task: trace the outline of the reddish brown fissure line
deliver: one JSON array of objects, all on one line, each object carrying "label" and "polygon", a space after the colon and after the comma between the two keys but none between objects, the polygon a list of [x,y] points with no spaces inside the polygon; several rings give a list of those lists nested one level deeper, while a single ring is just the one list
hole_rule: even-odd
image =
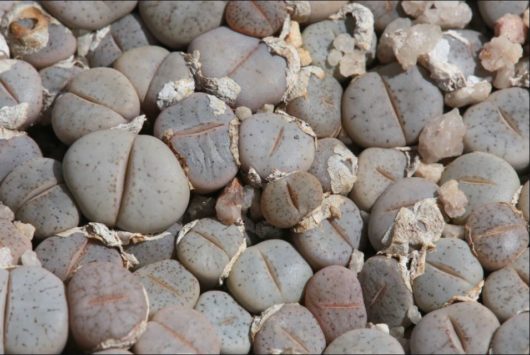
[{"label": "reddish brown fissure line", "polygon": [[303,343],[297,336],[293,335],[287,331],[287,330],[280,326],[277,327],[294,343],[299,346],[308,354],[312,353],[311,352]]},{"label": "reddish brown fissure line", "polygon": [[372,298],[369,303],[368,307],[372,307],[378,299],[380,299],[385,293],[387,288],[387,284],[385,283],[376,293]]},{"label": "reddish brown fissure line", "polygon": [[255,48],[250,51],[233,67],[231,68],[225,76],[229,77],[246,61],[258,50],[260,42],[259,44],[259,41]]},{"label": "reddish brown fissure line", "polygon": [[197,354],[201,354],[201,351],[194,346],[191,342],[186,339],[169,327],[164,324],[160,322],[154,321],[155,323],[159,325],[180,341],[190,348]]},{"label": "reddish brown fissure line", "polygon": [[270,20],[267,16],[263,10],[256,1],[250,1],[251,4],[255,6],[255,7],[265,20],[266,20],[270,28],[273,29],[272,24]]},{"label": "reddish brown fissure line", "polygon": [[349,304],[321,304],[317,305],[321,308],[326,309],[355,309],[360,308],[360,305],[355,303],[351,303]]},{"label": "reddish brown fissure line", "polygon": [[266,269],[271,278],[273,282],[277,288],[280,294],[281,295],[282,295],[282,291],[279,283],[276,277],[272,267],[270,264],[270,262],[266,256],[260,251],[258,250],[259,255],[260,255],[263,260],[266,267]]},{"label": "reddish brown fissure line", "polygon": [[332,219],[329,219],[328,221],[333,229],[336,231],[340,238],[346,242],[349,246],[353,248],[348,238],[347,234],[344,230],[337,222]]},{"label": "reddish brown fissure line", "polygon": [[5,91],[16,104],[18,104],[20,103],[18,99],[15,95],[11,90],[8,85],[7,86],[1,78],[0,80],[0,84],[3,88]]},{"label": "reddish brown fissure line", "polygon": [[268,155],[270,158],[273,154],[278,148],[283,137],[284,133],[284,127],[282,127],[279,132],[270,150]]},{"label": "reddish brown fissure line", "polygon": [[522,133],[519,129],[515,120],[505,111],[498,107],[497,108],[497,112],[498,112],[502,122],[519,137],[522,137]]},{"label": "reddish brown fissure line", "polygon": [[431,261],[426,261],[427,264],[436,269],[439,271],[459,279],[469,284],[469,281],[467,280],[459,274],[449,267],[445,265]]},{"label": "reddish brown fissure line", "polygon": [[393,111],[399,127],[403,135],[403,137],[406,141],[406,135],[404,129],[404,124],[402,116],[397,106],[396,100],[388,84],[384,78],[380,77],[390,102]]},{"label": "reddish brown fissure line", "polygon": [[208,242],[215,246],[217,248],[221,250],[228,258],[230,260],[231,258],[224,249],[222,245],[217,242],[219,241],[217,241],[209,235],[205,233],[200,232],[196,230],[192,230],[193,233],[195,233],[203,238]]},{"label": "reddish brown fissure line", "polygon": [[117,302],[127,299],[127,296],[123,294],[112,294],[108,295],[105,295],[96,297],[89,301],[89,305],[98,305]]},{"label": "reddish brown fissure line", "polygon": [[171,285],[157,277],[150,274],[148,275],[147,275],[149,279],[158,285],[164,288],[177,295],[177,296],[181,296],[181,293],[175,288],[171,286]]},{"label": "reddish brown fissure line", "polygon": [[53,184],[49,185],[42,186],[37,189],[33,190],[27,197],[23,200],[21,202],[14,212],[17,213],[19,209],[32,200],[46,193],[57,186],[63,184],[61,183],[54,182]]},{"label": "reddish brown fissure line", "polygon": [[393,182],[397,179],[391,174],[391,173],[379,166],[374,169],[381,175],[387,179]]},{"label": "reddish brown fissure line", "polygon": [[497,185],[493,181],[479,177],[471,176],[465,176],[457,179],[456,180],[460,183],[468,184],[473,185],[489,185],[493,186]]},{"label": "reddish brown fissure line", "polygon": [[450,316],[447,317],[449,325],[448,329],[454,333],[456,338],[458,340],[458,344],[454,344],[458,346],[463,350],[463,353],[467,353],[465,340],[467,339],[457,322],[455,322]]},{"label": "reddish brown fissure line", "polygon": [[486,238],[496,236],[500,234],[515,230],[520,229],[524,231],[526,230],[526,228],[525,224],[521,223],[522,224],[513,224],[505,225],[493,228],[485,232],[485,233],[473,235],[473,239],[477,241],[483,239],[481,238]]},{"label": "reddish brown fissure line", "polygon": [[298,211],[299,210],[299,206],[298,195],[290,185],[288,182],[286,182],[287,196],[289,199],[294,208]]},{"label": "reddish brown fissure line", "polygon": [[79,260],[83,257],[87,250],[89,241],[88,238],[83,238],[83,244],[81,248],[75,253],[74,253],[66,270],[66,274],[65,277],[67,278],[74,269],[78,264]]},{"label": "reddish brown fissure line", "polygon": [[171,136],[171,138],[176,137],[182,137],[187,136],[185,137],[200,135],[214,130],[221,127],[223,127],[226,125],[224,123],[217,121],[213,121],[215,122],[210,122],[191,127],[192,128],[185,129],[181,131],[174,132]]}]

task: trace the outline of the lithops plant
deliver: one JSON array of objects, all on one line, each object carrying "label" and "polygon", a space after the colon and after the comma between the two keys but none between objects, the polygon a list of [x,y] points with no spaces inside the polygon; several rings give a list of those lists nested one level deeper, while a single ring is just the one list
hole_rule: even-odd
[{"label": "lithops plant", "polygon": [[326,348],[323,354],[374,354],[378,353],[393,354],[405,354],[405,352],[398,340],[389,334],[377,329],[354,329],[343,334],[331,342]]},{"label": "lithops plant", "polygon": [[[94,262],[81,267],[73,276],[67,286],[67,296],[69,309],[70,331],[78,346],[82,349],[90,351],[103,350],[114,347],[128,347],[135,343],[146,328],[149,306],[146,292],[140,281],[132,274],[121,266],[106,262]],[[117,318],[121,322],[114,322]]]},{"label": "lithops plant", "polygon": [[168,353],[211,354],[220,354],[221,342],[214,327],[203,314],[195,310],[177,306],[163,308],[157,312],[148,323],[147,327],[141,336],[135,344],[133,350],[135,354]]},{"label": "lithops plant", "polygon": [[44,238],[77,226],[80,219],[80,214],[63,180],[61,163],[55,160],[47,158],[35,158],[17,167],[6,176],[0,186],[0,200],[13,210],[17,219],[31,224],[36,228],[35,237]]},{"label": "lithops plant", "polygon": [[328,266],[315,274],[307,283],[304,300],[304,305],[308,308],[318,321],[328,343],[332,341],[349,330],[365,327],[367,320],[366,311],[361,286],[354,272],[342,266]]},{"label": "lithops plant", "polygon": [[494,333],[499,326],[499,322],[493,313],[487,308],[476,302],[460,302],[429,313],[423,317],[413,330],[410,340],[411,353],[469,354],[482,353],[487,353]]},{"label": "lithops plant", "polygon": [[366,148],[358,157],[358,161],[357,178],[349,196],[356,204],[360,208],[366,211],[369,211],[380,195],[393,183],[405,177],[407,162],[406,157],[404,153],[396,149],[374,148]]},{"label": "lithops plant", "polygon": [[129,13],[136,7],[137,1],[79,1],[74,3],[70,3],[66,1],[54,1],[42,2],[43,7],[62,23],[72,29],[80,29],[92,31],[97,30],[110,24],[114,21]]},{"label": "lithops plant", "polygon": [[111,66],[113,62],[125,52],[134,48],[146,46],[156,41],[154,39],[137,14],[129,14],[113,22],[106,33],[101,39],[97,45],[90,48],[86,56],[91,67],[102,67]]},{"label": "lithops plant", "polygon": [[65,236],[54,236],[47,238],[40,243],[35,249],[37,256],[43,267],[53,273],[62,281],[66,281],[81,267],[92,262],[106,262],[121,266],[124,264],[118,250],[104,246],[97,241],[87,238],[85,234],[79,231],[72,231],[72,233],[67,232]]},{"label": "lithops plant", "polygon": [[162,308],[170,306],[179,306],[193,308],[199,296],[200,291],[198,280],[176,260],[163,260],[145,266],[135,271],[134,274],[144,286],[148,296],[149,304],[149,313],[151,317]]},{"label": "lithops plant", "polygon": [[227,226],[213,219],[207,218],[199,220],[178,242],[176,246],[176,254],[179,261],[200,281],[202,289],[206,290],[214,287],[219,284],[220,279],[229,263],[239,253],[245,242],[245,236],[236,225]]},{"label": "lithops plant", "polygon": [[528,2],[523,0],[509,1],[486,1],[482,0],[478,2],[478,8],[482,17],[484,21],[488,26],[493,27],[494,23],[505,14],[509,13],[517,15],[521,15],[528,6]]},{"label": "lithops plant", "polygon": [[457,223],[462,224],[474,208],[482,204],[493,202],[511,202],[514,195],[520,186],[519,180],[516,172],[506,161],[492,154],[481,152],[473,152],[461,156],[456,159],[446,166],[439,183],[441,185],[448,181],[453,179],[458,182],[459,189],[464,192],[469,202],[466,207],[466,211],[464,215],[458,218],[454,219]]},{"label": "lithops plant", "polygon": [[126,76],[135,88],[141,103],[142,110],[148,117],[154,120],[160,111],[159,102],[159,94],[166,85],[179,80],[192,80],[190,72],[181,54],[177,52],[170,52],[165,48],[157,46],[145,46],[131,49],[125,52],[114,62],[113,67]]},{"label": "lithops plant", "polygon": [[351,259],[352,253],[360,247],[363,228],[363,221],[358,208],[351,200],[346,197],[338,195],[332,195],[330,198],[334,199],[334,206],[338,211],[338,215],[330,216],[322,221],[317,225],[302,232],[293,234],[292,239],[296,248],[314,269],[318,270],[327,266],[334,265],[338,265],[347,266]]},{"label": "lithops plant", "polygon": [[2,85],[0,87],[0,128],[17,129],[23,129],[28,127],[35,123],[42,107],[42,81],[37,71],[29,64],[24,61],[15,59],[0,59],[0,81]]},{"label": "lithops plant", "polygon": [[373,1],[371,0],[367,1],[355,1],[367,7],[374,15],[374,27],[376,31],[381,32],[393,21],[398,18],[404,15],[400,2],[396,0],[380,1]]},{"label": "lithops plant", "polygon": [[252,313],[258,313],[263,311],[274,304],[296,302],[300,301],[307,281],[313,274],[311,268],[307,263],[290,244],[285,241],[277,239],[271,239],[251,246],[244,251],[234,264],[227,280],[227,286],[232,295],[246,310]]},{"label": "lithops plant", "polygon": [[130,121],[140,114],[140,102],[135,89],[128,79],[118,71],[110,68],[94,68],[80,73],[69,82],[64,94],[56,99],[52,113],[52,127],[57,137],[65,144],[71,144],[76,140],[87,134],[98,130],[107,129]]},{"label": "lithops plant", "polygon": [[528,290],[529,280],[529,249],[527,248],[514,262],[509,265],[490,274],[487,278],[485,282],[482,294],[483,303],[487,307],[498,317],[501,322],[529,308],[530,303]]},{"label": "lithops plant", "polygon": [[314,138],[300,128],[296,121],[288,121],[281,114],[265,113],[260,113],[245,119],[241,124],[239,132],[239,151],[242,168],[247,172],[252,167],[261,178],[266,178],[276,170],[284,172],[306,171],[310,168],[314,158],[315,150]]},{"label": "lithops plant", "polygon": [[0,352],[8,354],[60,354],[65,346],[68,335],[68,308],[64,285],[60,279],[45,269],[37,266],[20,266],[12,270],[0,269],[0,308],[2,312],[2,329],[3,335],[0,344]]},{"label": "lithops plant", "polygon": [[187,170],[187,175],[196,192],[207,193],[218,189],[228,184],[236,175],[238,167],[231,149],[232,139],[229,132],[231,121],[237,118],[225,103],[214,96],[202,93],[195,93],[164,110],[157,118],[154,128],[154,135],[167,143],[184,164]]},{"label": "lithops plant", "polygon": [[512,317],[506,321],[498,328],[493,337],[491,345],[492,354],[515,354],[524,353],[529,348],[530,344],[528,337],[530,330],[530,321],[529,312],[525,311]]},{"label": "lithops plant", "polygon": [[183,214],[188,204],[190,192],[187,179],[177,159],[166,145],[154,137],[134,134],[123,130],[103,130],[86,135],[74,143],[67,152],[63,161],[63,171],[64,179],[84,216],[91,221],[103,223],[110,227],[116,226],[129,231],[144,233],[155,233],[163,231],[177,221]]},{"label": "lithops plant", "polygon": [[27,251],[32,251],[32,245],[31,240],[33,236],[33,232],[34,228],[29,225],[23,224],[17,221],[14,221],[15,217],[13,212],[7,207],[0,203],[0,247],[3,249],[4,257],[3,263],[9,265],[14,265],[18,264],[22,255]]},{"label": "lithops plant", "polygon": [[464,122],[467,128],[464,140],[466,152],[481,151],[490,153],[502,158],[508,162],[517,170],[524,170],[530,162],[529,153],[530,148],[529,144],[530,134],[529,122],[530,98],[527,90],[522,88],[509,88],[492,93],[487,100],[468,108],[464,115]]},{"label": "lithops plant", "polygon": [[341,113],[340,106],[343,90],[339,82],[331,76],[327,75],[323,79],[311,74],[307,88],[307,94],[290,101],[286,107],[286,111],[291,115],[301,119],[309,124],[318,138],[333,137],[337,136],[341,127]]},{"label": "lithops plant", "polygon": [[0,128],[0,183],[13,170],[18,166],[28,161],[42,156],[42,152],[36,142],[25,132],[12,131],[6,129]]},{"label": "lithops plant", "polygon": [[226,7],[225,14],[226,21],[229,27],[234,30],[243,34],[259,38],[274,35],[280,30],[287,14],[287,5],[282,1],[229,1]]},{"label": "lithops plant", "polygon": [[404,72],[398,63],[392,63],[378,68],[374,71],[362,75],[351,81],[344,93],[342,101],[342,122],[345,130],[355,143],[364,147],[378,147],[385,148],[409,145],[417,142],[420,132],[428,121],[443,114],[443,97],[438,88],[428,80],[426,74],[422,68],[415,66]]},{"label": "lithops plant", "polygon": [[317,179],[312,175],[306,172],[295,172],[285,177],[268,183],[262,193],[260,203],[260,208],[266,221],[272,225],[281,228],[287,228],[292,227],[299,222],[312,211],[321,204],[323,197],[322,187]]},{"label": "lithops plant", "polygon": [[195,309],[203,314],[210,322],[214,326],[221,341],[221,354],[235,354],[248,353],[251,347],[250,328],[253,320],[252,316],[233,299],[227,292],[214,290],[202,293],[197,302]]},{"label": "lithops plant", "polygon": [[43,10],[41,6],[36,3],[19,3],[10,9],[4,16],[2,20],[1,26],[10,48],[12,54],[15,58],[19,58],[29,63],[38,69],[46,67],[72,56],[76,50],[76,40],[72,32]]},{"label": "lithops plant", "polygon": [[399,267],[398,260],[381,255],[368,258],[358,276],[363,292],[368,320],[374,324],[385,323],[390,327],[406,326],[410,324],[409,316],[409,312],[414,305],[413,295],[405,281]]},{"label": "lithops plant", "polygon": [[368,228],[368,234],[371,245],[377,250],[383,249],[390,244],[390,240],[384,240],[385,233],[392,225],[401,207],[411,207],[416,203],[424,199],[434,197],[437,190],[437,185],[431,182],[421,178],[412,177],[398,180],[387,188],[372,207]]},{"label": "lithops plant", "polygon": [[222,23],[225,6],[225,1],[218,1],[214,2],[204,1],[163,1],[153,2],[149,1],[145,2],[141,1],[139,5],[139,12],[146,25],[157,39],[162,43],[170,48],[180,49],[184,48],[195,38],[202,34],[219,26]]},{"label": "lithops plant", "polygon": [[[200,61],[202,65],[202,72],[205,76],[217,78],[228,77],[232,79],[240,86],[241,90],[235,102],[235,106],[245,106],[254,111],[266,104],[278,104],[287,88],[286,73],[286,62],[284,58],[270,53],[266,44],[261,43],[258,39],[241,34],[224,27],[219,27],[194,38],[188,48],[188,52],[193,53],[196,49],[200,54]],[[231,43],[234,47],[227,47],[225,43]]]},{"label": "lithops plant", "polygon": [[473,251],[485,269],[491,271],[499,269],[513,262],[519,255],[525,251],[529,243],[529,235],[526,222],[521,215],[511,204],[503,202],[494,203],[481,205],[473,210],[466,222],[467,239]]},{"label": "lithops plant", "polygon": [[425,270],[423,274],[414,279],[413,286],[414,299],[418,307],[425,312],[429,312],[441,308],[449,301],[454,298],[468,296],[472,298],[477,296],[480,291],[480,284],[483,279],[483,270],[479,261],[475,258],[470,249],[465,241],[455,238],[442,238],[437,242],[434,250],[427,253],[425,264]]},{"label": "lithops plant", "polygon": [[316,319],[308,309],[298,304],[285,304],[273,313],[260,324],[259,328],[254,337],[253,349],[256,354],[269,354],[277,350],[303,354],[320,354],[324,350],[326,343],[324,335]]}]

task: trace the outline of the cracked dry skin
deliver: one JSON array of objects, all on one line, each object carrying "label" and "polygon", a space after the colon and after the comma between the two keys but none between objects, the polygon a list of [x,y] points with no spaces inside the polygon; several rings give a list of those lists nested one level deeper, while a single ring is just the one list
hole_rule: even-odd
[{"label": "cracked dry skin", "polygon": [[67,296],[69,308],[70,328],[73,337],[80,348],[88,351],[103,350],[111,347],[128,346],[134,344],[145,328],[148,316],[148,299],[144,288],[138,279],[124,268],[107,262],[98,262],[85,265],[74,274],[67,287]]},{"label": "cracked dry skin", "polygon": [[205,316],[215,328],[221,341],[221,354],[239,354],[248,353],[251,347],[250,336],[250,329],[253,317],[233,299],[231,295],[223,291],[212,290],[202,293],[197,302],[194,308]]},{"label": "cracked dry skin", "polygon": [[519,212],[509,203],[502,202],[482,205],[473,210],[466,223],[467,239],[474,252],[485,269],[491,271],[496,270],[508,265],[524,252],[529,243],[529,235],[526,222]]},{"label": "cracked dry skin", "polygon": [[[230,149],[231,139],[229,133],[229,123],[236,117],[227,105],[215,97],[202,93],[194,93],[164,110],[156,120],[154,128],[154,135],[160,139],[164,140],[186,165],[188,178],[198,193],[208,193],[220,189],[226,185],[234,178],[238,171],[234,157]],[[220,107],[216,107],[214,103],[218,103]]]},{"label": "cracked dry skin", "polygon": [[163,143],[154,137],[141,135],[137,136],[132,133],[120,130],[104,130],[91,133],[81,138],[70,147],[63,160],[63,173],[65,181],[84,216],[92,221],[103,223],[110,227],[117,226],[127,231],[145,233],[155,233],[163,231],[174,223],[183,215],[188,203],[190,194],[187,179],[176,157]]},{"label": "cracked dry skin", "polygon": [[130,121],[140,113],[140,103],[134,87],[124,75],[115,69],[107,68],[94,68],[81,72],[70,81],[64,94],[57,98],[52,111],[52,127],[58,138],[65,144],[71,144],[78,139],[92,132],[110,128]]},{"label": "cracked dry skin", "polygon": [[404,280],[397,260],[383,256],[373,256],[366,261],[358,277],[362,287],[368,319],[368,321],[375,324],[384,323],[391,327],[406,326],[410,324],[407,314],[408,310],[414,305],[413,295]]},{"label": "cracked dry skin", "polygon": [[244,171],[248,171],[252,166],[263,179],[274,172],[274,169],[284,172],[305,171],[309,170],[314,159],[315,151],[314,139],[299,128],[295,121],[287,122],[280,114],[266,113],[256,114],[244,120],[241,124],[239,134],[239,151],[241,163]]},{"label": "cracked dry skin", "polygon": [[68,307],[63,283],[54,275],[45,269],[35,266],[20,266],[10,271],[0,270],[0,294],[1,300],[3,340],[0,344],[0,351],[10,354],[45,354],[60,353],[66,344],[68,333]]},{"label": "cracked dry skin", "polygon": [[199,283],[197,279],[176,260],[163,260],[143,267],[135,271],[134,274],[143,285],[147,293],[149,304],[149,315],[152,316],[162,308],[170,306],[182,306],[188,308],[192,308],[197,301],[200,291]]},{"label": "cracked dry skin", "polygon": [[382,331],[375,329],[356,329],[347,332],[338,337],[328,345],[323,354],[350,354],[354,353],[361,354],[406,354],[402,346],[394,337]]},{"label": "cracked dry skin", "polygon": [[179,261],[196,276],[200,283],[203,290],[213,288],[218,285],[221,276],[225,268],[232,259],[237,253],[245,238],[236,225],[226,226],[214,219],[209,218],[205,218],[198,221],[196,225],[180,240],[176,247],[176,254]]},{"label": "cracked dry skin", "polygon": [[292,227],[302,220],[302,219],[321,204],[323,197],[322,187],[317,179],[311,174],[304,172],[294,172],[294,173],[278,180],[268,183],[262,193],[260,202],[261,210],[266,221],[275,227],[284,228],[288,228]]},{"label": "cracked dry skin", "polygon": [[333,265],[320,270],[311,278],[307,284],[305,293],[304,304],[316,318],[325,335],[326,341],[329,343],[342,334],[349,330],[366,327],[367,317],[361,286],[354,272],[344,267]]},{"label": "cracked dry skin", "polygon": [[112,263],[118,266],[122,266],[123,262],[118,251],[104,246],[93,240],[88,239],[81,233],[75,233],[66,237],[54,236],[47,238],[38,245],[35,249],[37,256],[43,267],[51,272],[63,281],[68,280],[75,272],[79,268],[91,262],[107,262]]},{"label": "cracked dry skin", "polygon": [[182,56],[179,52],[170,53],[167,49],[157,46],[151,45],[130,49],[123,53],[114,63],[113,67],[127,77],[135,88],[141,103],[142,109],[148,117],[154,120],[160,112],[157,104],[158,94],[166,83],[188,78],[193,78]]},{"label": "cracked dry skin", "polygon": [[378,199],[372,208],[368,228],[368,234],[371,245],[377,250],[381,250],[387,247],[390,243],[390,238],[385,239],[385,235],[392,226],[399,211],[402,207],[413,208],[414,204],[424,199],[434,197],[438,187],[436,184],[422,178],[413,177],[409,178],[401,179],[390,185]]},{"label": "cracked dry skin", "polygon": [[443,307],[445,303],[449,301],[456,296],[464,296],[480,283],[484,279],[483,270],[479,261],[472,253],[466,242],[462,240],[454,238],[442,238],[437,242],[434,250],[427,253],[425,265],[425,272],[414,280],[413,285],[413,292],[416,305],[425,312],[430,312]]},{"label": "cracked dry skin", "polygon": [[341,202],[338,208],[340,212],[340,217],[330,217],[322,221],[316,228],[310,229],[302,233],[294,233],[292,237],[293,243],[297,249],[313,268],[316,270],[332,265],[338,265],[347,266],[352,255],[353,250],[359,248],[361,242],[363,227],[363,221],[361,217],[360,212],[356,205],[346,197],[336,196]]},{"label": "cracked dry skin", "polygon": [[267,319],[255,336],[253,345],[253,349],[256,354],[270,354],[277,349],[294,354],[320,354],[324,350],[326,343],[324,335],[316,319],[307,308],[297,304],[287,304]]},{"label": "cracked dry skin", "polygon": [[487,308],[476,302],[463,302],[448,306],[430,313],[423,317],[413,330],[410,341],[411,353],[450,354],[461,354],[466,353],[470,354],[487,353],[491,339],[495,331],[499,327],[499,322],[493,313]]},{"label": "cracked dry skin", "polygon": [[[193,39],[188,48],[188,54],[197,49],[200,53],[200,61],[202,65],[202,71],[205,76],[217,78],[230,77],[242,88],[233,107],[245,106],[255,111],[265,104],[278,104],[287,88],[286,73],[287,64],[284,58],[270,53],[266,44],[262,43],[256,38],[244,35],[224,27],[218,27]],[[226,43],[232,44],[228,47]]]},{"label": "cracked dry skin", "polygon": [[259,313],[273,305],[283,303],[297,302],[301,299],[306,283],[313,274],[311,268],[298,252],[286,241],[276,239],[265,241],[247,248],[236,261],[227,279],[227,286],[232,295],[246,310],[252,313]]},{"label": "cracked dry skin", "polygon": [[167,353],[202,354],[220,354],[221,343],[214,327],[203,314],[195,310],[177,306],[162,308],[149,322],[145,331],[135,344],[133,350],[135,354]]}]

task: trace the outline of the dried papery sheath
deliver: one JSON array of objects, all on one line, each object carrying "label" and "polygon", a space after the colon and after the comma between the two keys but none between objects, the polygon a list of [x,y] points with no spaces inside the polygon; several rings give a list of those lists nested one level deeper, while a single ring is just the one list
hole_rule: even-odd
[{"label": "dried papery sheath", "polygon": [[230,105],[234,104],[242,88],[232,79],[228,77],[216,78],[210,78],[203,75],[202,72],[200,60],[200,52],[196,50],[191,54],[185,53],[180,53],[183,57],[195,80],[195,83],[197,90],[202,91],[215,96]]},{"label": "dried papery sheath", "polygon": [[337,20],[345,19],[350,14],[355,20],[355,25],[352,34],[356,47],[364,51],[367,51],[371,48],[374,31],[374,17],[371,11],[366,7],[360,4],[354,3],[350,3],[343,6],[337,13],[330,16],[330,19]]},{"label": "dried papery sheath", "polygon": [[161,110],[170,106],[174,104],[187,97],[193,93],[195,89],[195,83],[194,79],[190,78],[187,78],[169,82],[168,82],[162,87],[157,96],[157,107]]}]

